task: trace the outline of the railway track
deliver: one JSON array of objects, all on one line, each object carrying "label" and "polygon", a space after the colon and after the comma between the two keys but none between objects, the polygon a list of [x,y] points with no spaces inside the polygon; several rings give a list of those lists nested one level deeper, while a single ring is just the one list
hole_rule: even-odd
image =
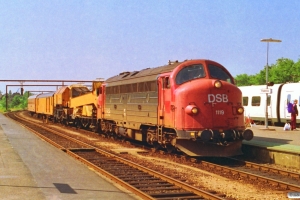
[{"label": "railway track", "polygon": [[24,126],[46,141],[82,162],[95,170],[143,199],[226,199],[226,195],[218,193],[214,191],[208,191],[197,188],[192,185],[187,183],[185,179],[173,178],[151,169],[106,151],[100,149],[96,147],[64,134],[47,127],[19,117],[14,113],[10,113],[6,115]]},{"label": "railway track", "polygon": [[[175,155],[175,158],[179,158],[176,162],[182,163],[188,165],[193,165],[193,167],[201,169],[223,176],[227,178],[239,180],[242,179],[254,185],[261,185],[275,191],[285,191],[287,192],[294,191],[300,192],[299,180],[300,174],[289,171],[282,170],[250,162],[234,160],[234,163],[232,159],[226,161],[218,159],[218,162],[212,160],[206,161],[188,157]],[[161,199],[165,195],[169,195],[167,191],[173,193],[175,190],[173,181],[182,180],[180,181],[188,185],[196,185],[197,189],[202,187],[192,182],[191,184],[189,177],[183,178],[185,175],[177,175],[169,169],[164,169],[160,167],[151,167],[152,163],[148,163],[144,161],[139,162],[125,155],[124,154],[122,160],[124,157],[132,163],[140,163],[140,166],[148,166],[151,168],[149,172],[141,170],[145,173],[152,175],[151,179],[156,178],[160,175],[151,172],[160,172],[160,174],[164,174],[168,171],[168,178],[163,178],[160,180],[153,180],[153,184],[142,178],[147,176],[142,174],[135,176],[130,174],[125,180],[131,183],[131,187],[138,188],[143,191],[147,191],[146,194],[152,194],[153,191],[157,192],[158,190],[151,186],[158,184],[166,190],[158,196],[153,196],[154,199]],[[70,146],[69,148],[59,147],[74,157],[89,165],[90,160],[92,160],[97,157],[93,155],[95,152],[99,154],[98,149],[93,146],[82,146]],[[226,198],[226,195],[218,194],[218,192],[213,191],[209,191],[219,198]],[[182,195],[188,195],[187,191],[192,191],[187,188],[186,191],[178,190],[176,192]],[[160,152],[154,156],[161,156],[164,160],[166,157],[165,152],[158,151]],[[113,172],[124,171],[130,171],[125,168],[120,170],[114,169]],[[109,168],[107,169],[113,168],[117,164],[108,164]],[[177,186],[181,189],[186,187],[179,184]],[[209,199],[215,199],[207,196],[200,196]],[[121,177],[125,177],[126,174],[121,173]],[[100,173],[111,173],[106,171]],[[101,164],[97,163],[96,167]],[[190,199],[188,198],[181,197],[184,199]],[[93,169],[95,164],[92,164]],[[118,184],[122,185],[124,184],[120,183]],[[179,197],[175,199],[180,199]],[[176,197],[172,197],[171,199]],[[165,181],[167,182],[160,182]]]},{"label": "railway track", "polygon": [[[268,188],[273,191],[298,192],[300,192],[300,174],[295,172],[274,168],[251,162],[238,160],[237,159],[229,158],[206,159],[190,158],[183,156],[171,156],[170,154],[170,159],[175,162],[210,172],[211,173],[219,175],[226,178],[239,180],[243,180],[247,183],[258,186],[259,185],[265,188]],[[166,160],[166,155],[161,155],[165,153],[159,152],[155,156]],[[189,174],[189,176],[194,176],[193,174]]]},{"label": "railway track", "polygon": [[244,161],[232,158],[219,158],[218,160],[214,159],[210,159],[209,161],[201,161],[201,165],[202,165],[208,168],[212,171],[231,177],[234,176],[238,178],[248,179],[248,180],[253,182],[260,181],[267,184],[275,189],[290,191],[295,191],[300,192],[300,174],[298,173],[280,169],[277,169],[273,167],[266,166],[252,162]]}]

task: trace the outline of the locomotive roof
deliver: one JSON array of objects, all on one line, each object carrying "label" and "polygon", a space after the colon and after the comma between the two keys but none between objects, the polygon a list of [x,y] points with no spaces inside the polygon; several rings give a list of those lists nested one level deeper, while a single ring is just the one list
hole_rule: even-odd
[{"label": "locomotive roof", "polygon": [[173,62],[168,65],[152,68],[147,68],[139,71],[127,72],[123,72],[118,75],[107,79],[105,83],[109,83],[109,85],[115,85],[112,83],[116,82],[123,81],[127,83],[134,82],[143,82],[149,80],[154,80],[156,79],[158,74],[169,72],[171,71],[180,64],[184,62],[179,62],[177,61]]}]

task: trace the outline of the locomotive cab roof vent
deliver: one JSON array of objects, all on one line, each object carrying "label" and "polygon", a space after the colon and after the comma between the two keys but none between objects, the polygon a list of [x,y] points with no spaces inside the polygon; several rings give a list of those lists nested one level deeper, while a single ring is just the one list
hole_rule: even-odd
[{"label": "locomotive cab roof vent", "polygon": [[118,75],[123,75],[131,73],[127,71],[126,72],[122,72]]},{"label": "locomotive cab roof vent", "polygon": [[124,76],[122,78],[128,77],[127,76],[131,73],[129,72],[121,72],[123,73],[118,74],[122,76],[123,74]]},{"label": "locomotive cab roof vent", "polygon": [[152,68],[144,68],[146,69],[142,69],[141,71],[150,69]]},{"label": "locomotive cab roof vent", "polygon": [[139,71],[135,71],[130,75],[133,76],[139,73]]},{"label": "locomotive cab roof vent", "polygon": [[169,60],[168,63],[170,65],[175,64],[173,63],[178,63],[178,60],[173,61]]}]

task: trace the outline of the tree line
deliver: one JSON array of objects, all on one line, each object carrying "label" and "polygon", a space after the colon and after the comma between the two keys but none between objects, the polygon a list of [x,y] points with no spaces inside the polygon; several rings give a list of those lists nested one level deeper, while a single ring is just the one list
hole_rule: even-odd
[{"label": "tree line", "polygon": [[[274,84],[291,82],[299,82],[300,80],[300,59],[296,62],[290,59],[286,58],[281,58],[276,61],[276,63],[268,66],[268,82],[273,82]],[[241,74],[236,76],[235,79],[237,86],[261,85],[266,85],[266,65],[259,73],[255,75]]]},{"label": "tree line", "polygon": [[[279,58],[275,64],[268,65],[268,81],[274,83],[299,82],[300,80],[300,59],[296,62],[290,59],[286,58]],[[22,95],[19,93],[12,93],[10,89],[8,94],[7,101],[8,105],[6,107],[6,94],[3,95],[0,90],[0,112],[4,112],[8,110],[18,110],[27,109],[27,100],[30,93],[26,92]],[[266,85],[266,65],[259,73],[254,75],[242,74],[236,76],[235,79],[237,86],[260,85]]]},{"label": "tree line", "polygon": [[[0,112],[5,112],[11,110],[20,110],[27,109],[27,105],[29,92],[25,92],[23,96],[19,93],[13,93],[12,94],[11,89],[6,96],[6,94],[2,94],[1,90],[0,93]],[[6,103],[7,101],[7,105],[6,107]]]}]

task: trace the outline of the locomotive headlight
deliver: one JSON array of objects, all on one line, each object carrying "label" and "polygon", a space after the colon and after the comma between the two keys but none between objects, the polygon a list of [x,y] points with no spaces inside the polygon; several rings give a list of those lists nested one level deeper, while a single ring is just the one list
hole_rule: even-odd
[{"label": "locomotive headlight", "polygon": [[238,109],[237,107],[237,113],[239,114],[243,114],[244,110],[244,108],[243,107],[239,107]]},{"label": "locomotive headlight", "polygon": [[194,105],[189,105],[185,108],[185,112],[188,114],[194,115],[199,113],[199,108]]},{"label": "locomotive headlight", "polygon": [[194,107],[193,107],[191,111],[193,114],[197,114],[198,112],[198,108]]},{"label": "locomotive headlight", "polygon": [[219,88],[223,87],[222,86],[222,85],[221,81],[218,80],[214,82],[214,87]]}]

